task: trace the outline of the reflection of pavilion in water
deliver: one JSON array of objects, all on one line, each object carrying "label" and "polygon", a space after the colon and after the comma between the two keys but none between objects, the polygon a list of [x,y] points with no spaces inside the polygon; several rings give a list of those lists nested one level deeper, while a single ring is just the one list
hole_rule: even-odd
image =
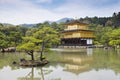
[{"label": "reflection of pavilion in water", "polygon": [[68,71],[78,74],[82,72],[84,72],[90,70],[90,64],[91,64],[93,60],[92,53],[92,49],[89,49],[89,48],[85,50],[80,52],[62,52],[62,62],[64,62],[66,67],[65,71]]}]

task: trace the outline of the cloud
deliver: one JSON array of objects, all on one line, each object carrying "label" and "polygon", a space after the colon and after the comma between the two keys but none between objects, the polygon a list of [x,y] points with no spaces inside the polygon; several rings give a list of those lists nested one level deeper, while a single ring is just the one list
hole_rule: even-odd
[{"label": "cloud", "polygon": [[10,3],[11,5],[11,3],[15,3],[20,0],[0,0],[0,4],[4,4],[8,3],[6,4]]},{"label": "cloud", "polygon": [[54,0],[35,0],[36,3],[50,3]]},{"label": "cloud", "polygon": [[[31,2],[24,1],[24,2],[20,0],[13,0],[14,3],[10,2],[9,1],[9,0],[4,1],[6,2],[2,1],[0,2],[1,4],[5,4],[5,5],[1,7],[0,16],[0,22],[6,23],[6,22],[14,24],[30,23],[33,23],[42,22],[46,20],[47,20],[51,19],[49,18],[54,19],[55,14],[50,11],[40,8],[36,7],[37,6],[30,3]],[[11,7],[12,6],[7,6],[9,5],[8,4],[13,6]]]},{"label": "cloud", "polygon": [[[56,7],[46,8],[45,7],[47,6],[41,5],[43,3],[48,3],[52,4],[46,7],[48,7],[55,4],[58,4],[54,2],[57,0],[0,0],[0,22],[5,23],[19,24],[26,23],[35,23],[42,22],[47,20],[51,20],[54,21],[64,17],[71,17],[73,18],[78,17],[95,16],[111,16],[114,12],[118,12],[120,9],[120,0],[118,3],[118,0],[113,0],[115,1],[114,4],[110,2],[114,1],[112,0],[80,0],[64,0],[64,3],[60,4],[61,5],[56,5]],[[108,4],[106,6],[106,3],[110,3]],[[101,7],[101,4],[105,4],[103,5]],[[41,3],[39,4],[35,4],[37,3]],[[36,3],[34,3],[35,1]],[[100,6],[97,6],[98,5]]]},{"label": "cloud", "polygon": [[9,22],[13,24],[17,24],[28,23],[36,23],[45,21],[50,19],[54,19],[55,18],[51,18],[57,14],[54,14],[49,11],[42,9],[30,8],[26,7],[26,9],[22,9],[18,11],[14,11],[14,10],[10,12],[3,12],[1,15],[3,16],[0,16],[1,21],[3,19],[4,22]]},{"label": "cloud", "polygon": [[[61,13],[62,13],[67,16],[71,16],[74,17],[74,16],[78,17],[93,16],[104,16],[102,17],[107,16],[111,16],[114,12],[118,12],[120,9],[120,2],[114,3],[113,5],[113,2],[111,6],[111,4],[112,0],[111,1],[111,2],[108,2],[108,0],[94,0],[94,3],[93,0],[71,0],[61,6],[55,9],[56,12]],[[98,6],[97,5],[98,4],[106,3],[107,1],[109,5],[107,5],[105,6],[106,5]],[[97,4],[95,5],[92,4]]]}]

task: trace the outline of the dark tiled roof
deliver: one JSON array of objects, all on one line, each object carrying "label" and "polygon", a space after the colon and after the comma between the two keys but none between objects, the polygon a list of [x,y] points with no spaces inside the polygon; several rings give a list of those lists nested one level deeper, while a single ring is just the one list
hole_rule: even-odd
[{"label": "dark tiled roof", "polygon": [[80,29],[76,29],[74,30],[69,30],[61,31],[61,33],[71,32],[82,31],[93,32],[95,31],[91,30],[86,30]]}]

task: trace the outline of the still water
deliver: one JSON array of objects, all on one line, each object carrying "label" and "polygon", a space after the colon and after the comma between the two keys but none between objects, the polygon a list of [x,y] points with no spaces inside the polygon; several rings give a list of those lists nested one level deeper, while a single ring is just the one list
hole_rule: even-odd
[{"label": "still water", "polygon": [[[120,51],[111,50],[107,50],[95,48],[96,49],[89,48],[87,49],[52,49],[52,51],[46,54],[45,55],[50,62],[50,63],[46,65],[43,67],[31,67],[27,68],[16,66],[11,63],[14,61],[19,61],[20,58],[23,58],[30,59],[30,56],[25,54],[26,53],[6,53],[4,54],[0,53],[0,80],[120,80]],[[38,59],[38,53],[35,53],[36,59]]]}]

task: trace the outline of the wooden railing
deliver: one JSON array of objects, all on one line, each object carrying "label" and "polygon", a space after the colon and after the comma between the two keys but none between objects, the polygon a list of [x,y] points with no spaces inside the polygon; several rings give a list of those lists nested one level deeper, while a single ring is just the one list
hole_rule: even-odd
[{"label": "wooden railing", "polygon": [[92,34],[80,34],[78,35],[64,35],[63,38],[82,38],[80,37],[85,38],[83,37],[88,38],[92,38],[96,37]]}]

